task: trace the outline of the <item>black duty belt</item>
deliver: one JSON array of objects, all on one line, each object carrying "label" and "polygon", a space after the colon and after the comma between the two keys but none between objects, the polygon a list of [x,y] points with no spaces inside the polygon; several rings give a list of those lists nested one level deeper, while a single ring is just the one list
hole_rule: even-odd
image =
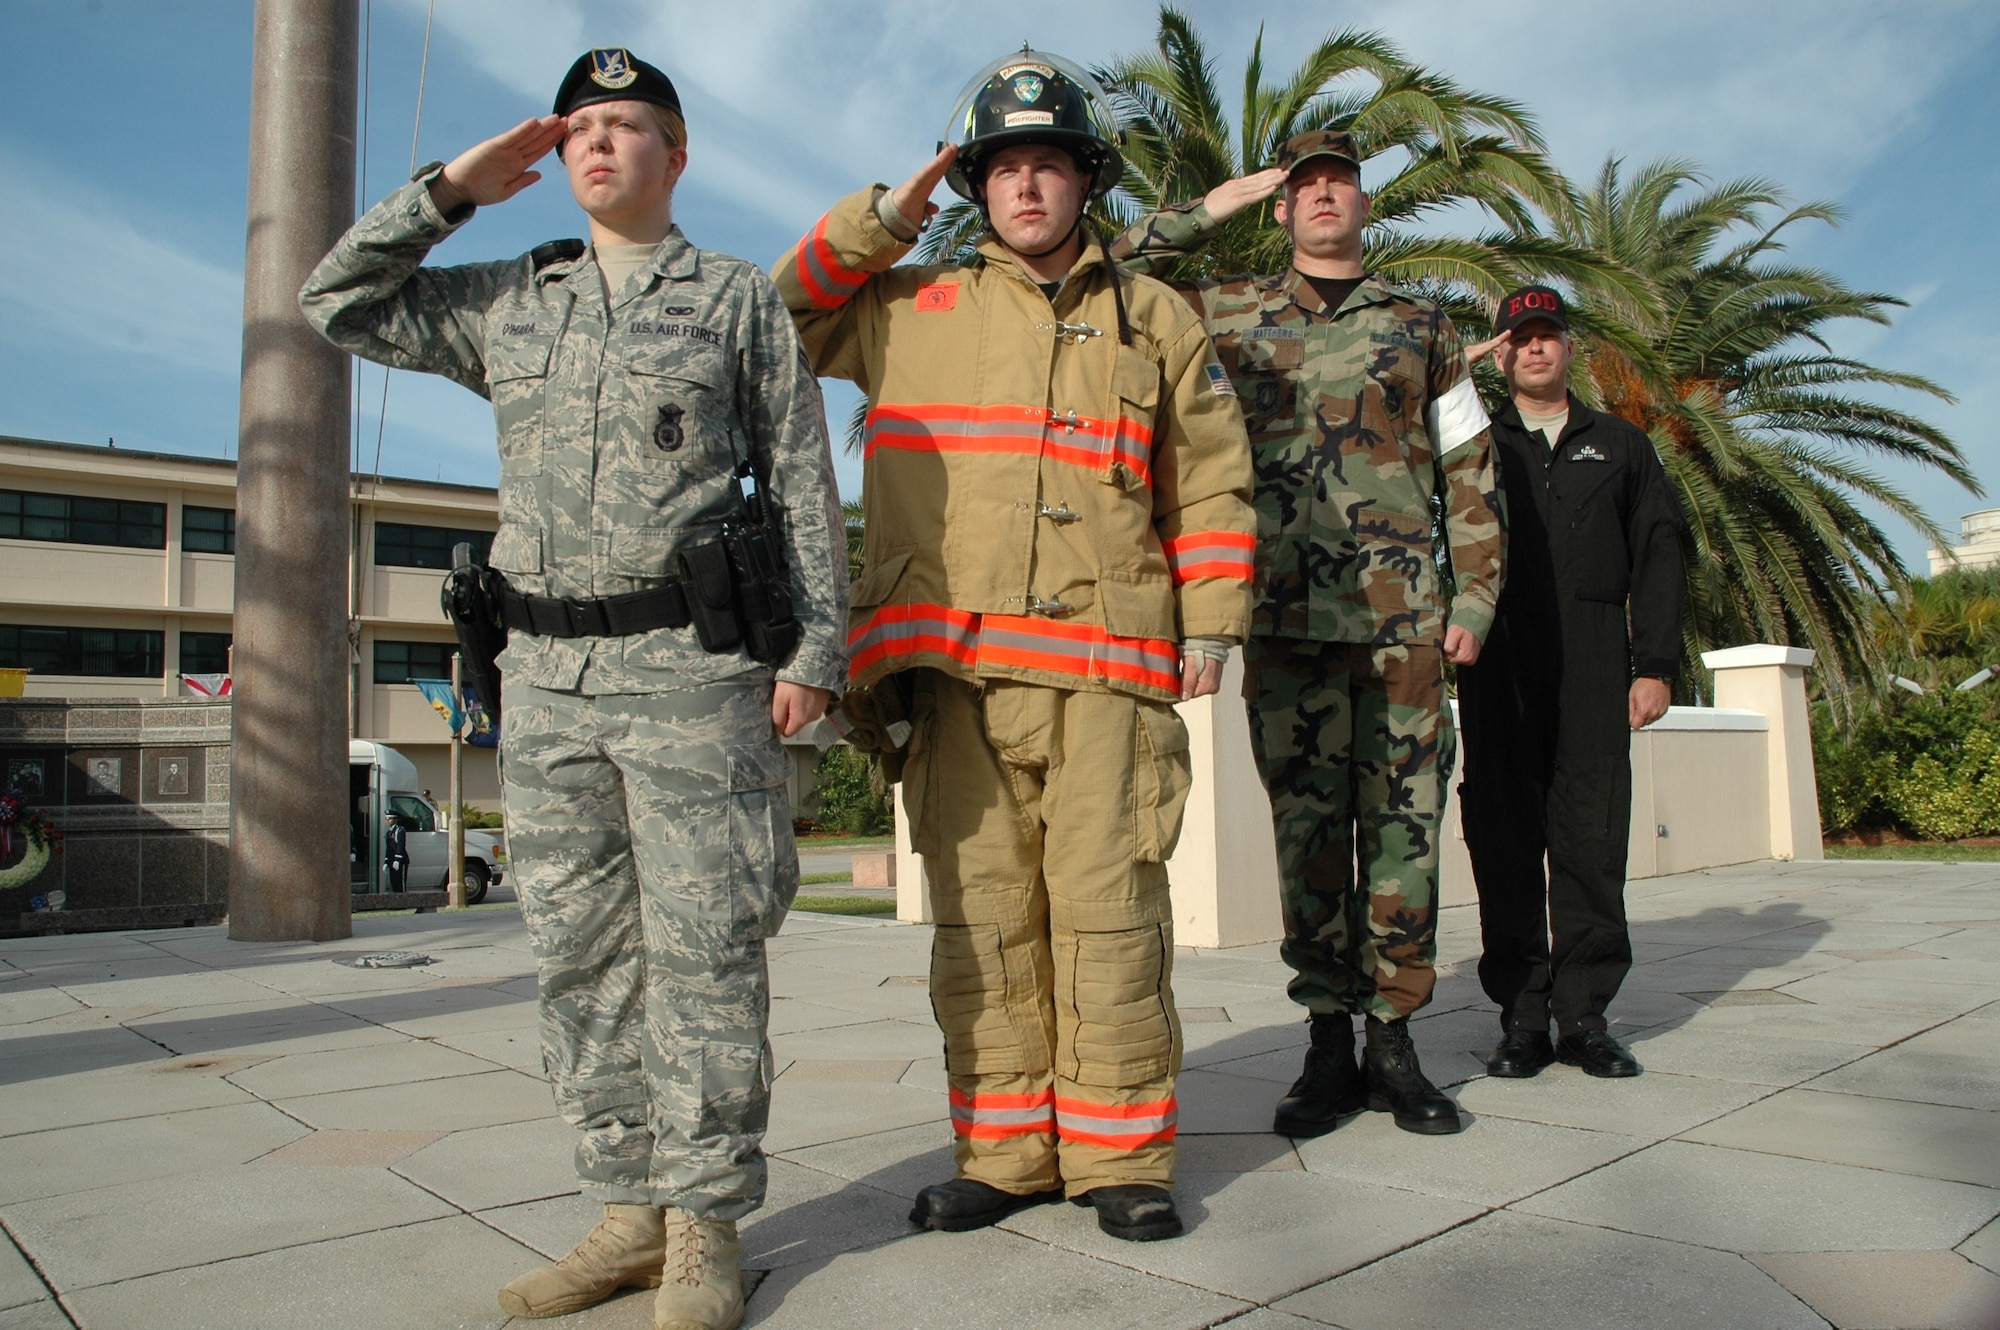
[{"label": "black duty belt", "polygon": [[538,636],[563,638],[628,636],[661,628],[684,628],[692,621],[684,590],[677,582],[661,588],[587,600],[525,595],[508,586],[501,594],[501,617],[508,628]]}]

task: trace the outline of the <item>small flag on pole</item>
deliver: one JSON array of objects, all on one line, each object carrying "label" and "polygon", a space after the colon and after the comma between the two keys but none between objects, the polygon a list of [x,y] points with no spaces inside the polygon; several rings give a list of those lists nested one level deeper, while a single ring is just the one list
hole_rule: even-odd
[{"label": "small flag on pole", "polygon": [[225,698],[232,696],[233,682],[231,675],[227,673],[183,674],[179,675],[184,685],[195,694],[206,697]]}]

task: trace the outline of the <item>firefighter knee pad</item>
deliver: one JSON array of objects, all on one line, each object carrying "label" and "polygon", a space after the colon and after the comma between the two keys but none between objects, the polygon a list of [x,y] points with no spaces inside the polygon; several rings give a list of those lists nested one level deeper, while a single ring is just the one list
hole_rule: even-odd
[{"label": "firefighter knee pad", "polygon": [[1057,938],[1059,989],[1055,999],[1059,1022],[1073,1023],[1059,1075],[1088,1086],[1118,1087],[1142,1084],[1178,1072],[1181,1046],[1180,1029],[1171,994],[1171,924],[1160,922],[1118,931],[1079,931]]},{"label": "firefighter knee pad", "polygon": [[1045,1071],[1051,1061],[1036,987],[1023,970],[1030,962],[1026,954],[1010,954],[999,924],[938,924],[934,933],[930,986],[933,1013],[944,1036],[947,1070],[954,1075]]}]

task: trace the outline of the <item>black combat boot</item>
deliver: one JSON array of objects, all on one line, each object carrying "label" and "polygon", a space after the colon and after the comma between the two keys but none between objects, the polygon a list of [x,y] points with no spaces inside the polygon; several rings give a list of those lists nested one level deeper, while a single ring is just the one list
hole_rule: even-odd
[{"label": "black combat boot", "polygon": [[1370,1110],[1392,1112],[1398,1128],[1420,1134],[1454,1134],[1462,1129],[1456,1105],[1433,1085],[1422,1072],[1406,1018],[1384,1022],[1370,1015],[1366,1020],[1364,1060]]},{"label": "black combat boot", "polygon": [[1367,1086],[1356,1060],[1354,1035],[1350,1013],[1314,1014],[1310,1019],[1311,1043],[1306,1053],[1303,1071],[1276,1108],[1273,1131],[1297,1139],[1318,1137],[1334,1130],[1340,1116],[1357,1113],[1367,1106]]},{"label": "black combat boot", "polygon": [[962,1232],[987,1227],[1021,1210],[1034,1206],[1061,1201],[1063,1193],[1060,1188],[1025,1194],[1010,1193],[973,1179],[956,1178],[948,1182],[927,1187],[919,1192],[909,1219],[917,1227],[944,1232]]}]

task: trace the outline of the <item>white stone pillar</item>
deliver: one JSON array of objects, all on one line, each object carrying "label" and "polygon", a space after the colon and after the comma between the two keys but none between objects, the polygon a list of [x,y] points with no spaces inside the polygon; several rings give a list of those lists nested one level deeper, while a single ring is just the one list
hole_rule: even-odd
[{"label": "white stone pillar", "polygon": [[1804,673],[1816,656],[1808,649],[1761,644],[1702,653],[1703,663],[1714,673],[1716,708],[1752,710],[1768,717],[1770,856],[1779,859],[1821,860],[1823,852]]}]

